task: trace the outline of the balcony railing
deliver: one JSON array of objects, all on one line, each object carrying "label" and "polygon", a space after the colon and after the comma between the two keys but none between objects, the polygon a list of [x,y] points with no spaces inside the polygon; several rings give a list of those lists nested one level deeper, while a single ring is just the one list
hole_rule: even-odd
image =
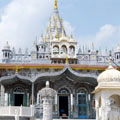
[{"label": "balcony railing", "polygon": [[30,117],[34,116],[34,107],[32,104],[30,107],[20,106],[19,107],[13,106],[0,106],[0,116],[15,116],[26,117]]}]

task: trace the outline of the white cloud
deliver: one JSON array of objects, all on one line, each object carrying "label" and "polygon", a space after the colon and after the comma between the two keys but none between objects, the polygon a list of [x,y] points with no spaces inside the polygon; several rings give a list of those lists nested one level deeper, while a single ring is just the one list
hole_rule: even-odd
[{"label": "white cloud", "polygon": [[[31,48],[32,45],[34,40],[35,40],[36,36],[40,36],[41,32],[43,32],[45,29],[47,25],[48,19],[50,17],[53,10],[54,0],[12,0],[4,9],[4,11],[1,18],[0,25],[0,52],[7,40],[11,46],[15,46],[15,48],[20,48],[18,47],[25,48]],[[101,48],[99,47],[106,49],[104,48],[109,48],[117,46],[117,42],[118,44],[120,40],[120,26],[110,25],[112,24],[107,24],[103,26],[94,34],[92,35],[85,35],[87,36],[80,35],[79,37],[75,37],[78,42],[79,45],[85,45],[89,47],[90,47],[92,43],[93,41],[97,49]],[[74,36],[76,33],[74,32],[78,31],[67,21],[64,21],[63,23],[66,31],[68,35],[71,35],[72,32]]]},{"label": "white cloud", "polygon": [[15,46],[17,48],[21,47],[24,48],[29,48],[32,46],[34,39],[35,41],[36,36],[40,36],[41,32],[43,32],[46,26],[46,22],[51,14],[53,9],[53,0],[12,0],[4,9],[4,13],[1,18],[0,27],[0,48],[2,48],[7,40],[11,46]]},{"label": "white cloud", "polygon": [[76,39],[80,42],[78,43],[82,45],[86,45],[90,48],[91,48],[92,42],[93,42],[96,48],[97,49],[101,48],[104,49],[109,48],[107,49],[112,49],[114,46],[114,48],[118,46],[117,45],[120,41],[120,26],[110,25],[112,24],[107,24],[101,27],[100,28],[95,34],[91,35],[83,36],[81,35]]}]

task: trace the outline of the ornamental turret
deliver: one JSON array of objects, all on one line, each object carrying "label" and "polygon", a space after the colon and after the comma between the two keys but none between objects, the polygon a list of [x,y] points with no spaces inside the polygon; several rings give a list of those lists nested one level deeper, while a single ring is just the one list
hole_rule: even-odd
[{"label": "ornamental turret", "polygon": [[10,62],[9,61],[12,57],[12,52],[10,48],[10,44],[9,46],[8,42],[7,40],[6,44],[2,50],[3,54],[3,57],[2,62],[6,63]]},{"label": "ornamental turret", "polygon": [[[95,101],[96,105],[95,103],[96,113],[96,120],[116,120],[114,119],[119,117],[116,115],[119,115],[120,113],[120,106],[118,102],[119,100],[120,102],[120,95],[119,97],[120,93],[120,71],[119,71],[112,66],[112,58],[110,58],[110,63],[108,68],[103,72],[99,75],[97,79],[98,85],[95,89],[96,90],[92,93],[95,93]],[[111,116],[110,113],[114,113],[115,115],[116,116]],[[112,99],[114,102],[114,103],[111,101]],[[113,107],[114,106],[116,107]]]}]

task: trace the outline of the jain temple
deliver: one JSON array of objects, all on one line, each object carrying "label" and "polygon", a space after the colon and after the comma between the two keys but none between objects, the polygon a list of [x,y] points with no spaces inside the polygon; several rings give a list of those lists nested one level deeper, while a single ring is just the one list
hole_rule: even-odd
[{"label": "jain temple", "polygon": [[[70,36],[67,35],[63,24],[63,19],[59,15],[58,6],[58,2],[59,1],[55,0],[53,14],[49,19],[49,23],[47,27],[45,35],[42,34],[38,42],[34,42],[34,44],[30,51],[26,50],[24,53],[20,48],[17,52],[15,48],[11,48],[7,41],[2,50],[2,63],[0,63],[0,120],[31,120],[29,119],[39,120],[43,118],[44,111],[43,106],[43,100],[46,101],[43,92],[47,96],[46,99],[53,98],[53,101],[51,102],[52,106],[51,112],[53,119],[80,119],[113,120],[120,120],[120,66],[120,46],[119,46],[113,50],[104,52],[103,55],[100,50],[96,50],[93,45],[91,50],[83,47],[77,50],[78,43],[74,39],[72,35]],[[49,89],[42,89],[49,85]],[[48,111],[50,110],[48,106]],[[43,120],[48,120],[47,118]],[[54,91],[53,93],[50,91]]]}]

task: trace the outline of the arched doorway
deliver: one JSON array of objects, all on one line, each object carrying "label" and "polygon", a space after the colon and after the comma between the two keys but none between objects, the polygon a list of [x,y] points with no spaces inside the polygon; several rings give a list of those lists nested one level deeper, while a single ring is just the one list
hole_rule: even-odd
[{"label": "arched doorway", "polygon": [[78,110],[78,117],[83,119],[88,118],[88,94],[86,89],[82,88],[80,89],[79,90],[77,94]]},{"label": "arched doorway", "polygon": [[69,111],[70,105],[69,107],[70,103],[70,91],[66,88],[65,87],[60,89],[59,89],[58,93],[59,101],[59,116],[64,117],[68,117],[69,115]]},{"label": "arched doorway", "polygon": [[20,86],[16,87],[13,91],[13,96],[14,106],[22,106],[20,105],[24,106],[27,106],[27,103],[29,98],[27,98],[27,95],[24,89]]}]

